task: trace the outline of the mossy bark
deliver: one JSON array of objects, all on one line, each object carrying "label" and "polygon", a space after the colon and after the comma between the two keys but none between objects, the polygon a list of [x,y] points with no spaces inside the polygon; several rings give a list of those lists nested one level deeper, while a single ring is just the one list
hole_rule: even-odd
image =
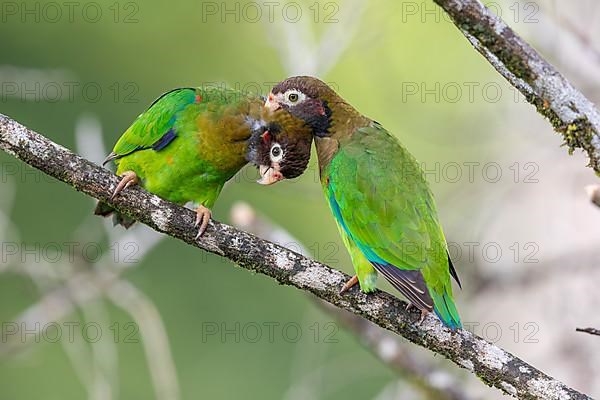
[{"label": "mossy bark", "polygon": [[545,60],[526,42],[520,37],[498,17],[477,0],[433,0],[448,13],[454,23],[474,46],[490,63],[493,67],[524,95],[528,102],[534,105],[537,111],[548,119],[556,131],[561,133],[570,154],[578,147],[586,152],[589,158],[589,164],[600,176],[600,114],[594,104],[575,88],[550,64]]}]

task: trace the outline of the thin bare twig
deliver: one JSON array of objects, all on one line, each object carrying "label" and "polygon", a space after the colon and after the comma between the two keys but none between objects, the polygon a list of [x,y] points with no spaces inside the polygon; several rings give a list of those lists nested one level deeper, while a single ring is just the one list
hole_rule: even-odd
[{"label": "thin bare twig", "polygon": [[592,335],[596,335],[600,336],[600,331],[599,329],[591,328],[576,328],[576,331],[579,332],[584,332]]}]

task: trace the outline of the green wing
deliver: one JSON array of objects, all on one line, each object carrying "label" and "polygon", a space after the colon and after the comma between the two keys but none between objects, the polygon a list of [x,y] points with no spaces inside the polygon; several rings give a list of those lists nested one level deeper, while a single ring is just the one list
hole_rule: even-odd
[{"label": "green wing", "polygon": [[437,218],[437,213],[432,193],[416,160],[398,141],[376,122],[367,127],[358,129],[348,141],[341,143],[340,150],[330,163],[327,188],[330,205],[336,218],[346,232],[376,269],[381,273],[417,307],[431,311],[435,310],[443,321],[451,327],[460,326],[460,321],[452,300],[452,291],[449,274],[454,272],[449,260],[445,238]]},{"label": "green wing", "polygon": [[198,93],[196,89],[192,88],[179,88],[170,91],[162,95],[152,103],[146,111],[138,116],[134,122],[120,138],[115,145],[113,151],[106,160],[105,163],[111,160],[120,158],[139,150],[153,148],[156,150],[160,150],[170,143],[176,136],[176,132],[173,129],[178,113],[182,111],[188,106],[196,101]]}]

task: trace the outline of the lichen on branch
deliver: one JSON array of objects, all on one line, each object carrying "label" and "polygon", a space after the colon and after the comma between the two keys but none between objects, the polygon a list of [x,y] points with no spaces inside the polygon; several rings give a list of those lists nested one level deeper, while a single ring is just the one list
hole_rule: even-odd
[{"label": "lichen on branch", "polygon": [[556,131],[561,133],[570,153],[578,147],[587,153],[591,167],[600,175],[600,114],[594,104],[568,82],[559,72],[497,16],[477,0],[434,0],[434,2],[444,9],[454,23],[469,41],[504,78],[524,95],[527,101],[534,105],[537,111],[548,119]]},{"label": "lichen on branch", "polygon": [[406,303],[381,290],[367,296],[355,288],[340,296],[339,290],[349,278],[346,274],[275,244],[213,220],[200,240],[195,240],[195,212],[164,200],[138,187],[134,187],[123,192],[112,202],[110,196],[119,179],[107,170],[75,154],[7,117],[0,114],[0,149],[55,178],[94,198],[108,203],[120,211],[158,231],[194,246],[227,258],[242,267],[271,277],[281,284],[292,286],[311,293],[337,307],[361,316],[384,328],[449,359],[457,365],[470,371],[485,383],[517,398],[532,399],[566,399],[577,400],[590,398],[547,375],[506,351],[465,330],[450,331],[434,316],[428,316],[422,323],[418,323],[420,313],[406,311]]}]

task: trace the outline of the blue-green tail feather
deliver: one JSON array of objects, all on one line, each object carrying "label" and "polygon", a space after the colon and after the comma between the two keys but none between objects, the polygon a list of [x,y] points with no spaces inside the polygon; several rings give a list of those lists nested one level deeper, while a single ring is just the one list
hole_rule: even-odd
[{"label": "blue-green tail feather", "polygon": [[440,295],[431,291],[430,293],[434,302],[434,310],[436,314],[444,324],[453,330],[458,328],[462,328],[462,324],[457,310],[455,305],[450,295],[445,291],[443,295]]}]

